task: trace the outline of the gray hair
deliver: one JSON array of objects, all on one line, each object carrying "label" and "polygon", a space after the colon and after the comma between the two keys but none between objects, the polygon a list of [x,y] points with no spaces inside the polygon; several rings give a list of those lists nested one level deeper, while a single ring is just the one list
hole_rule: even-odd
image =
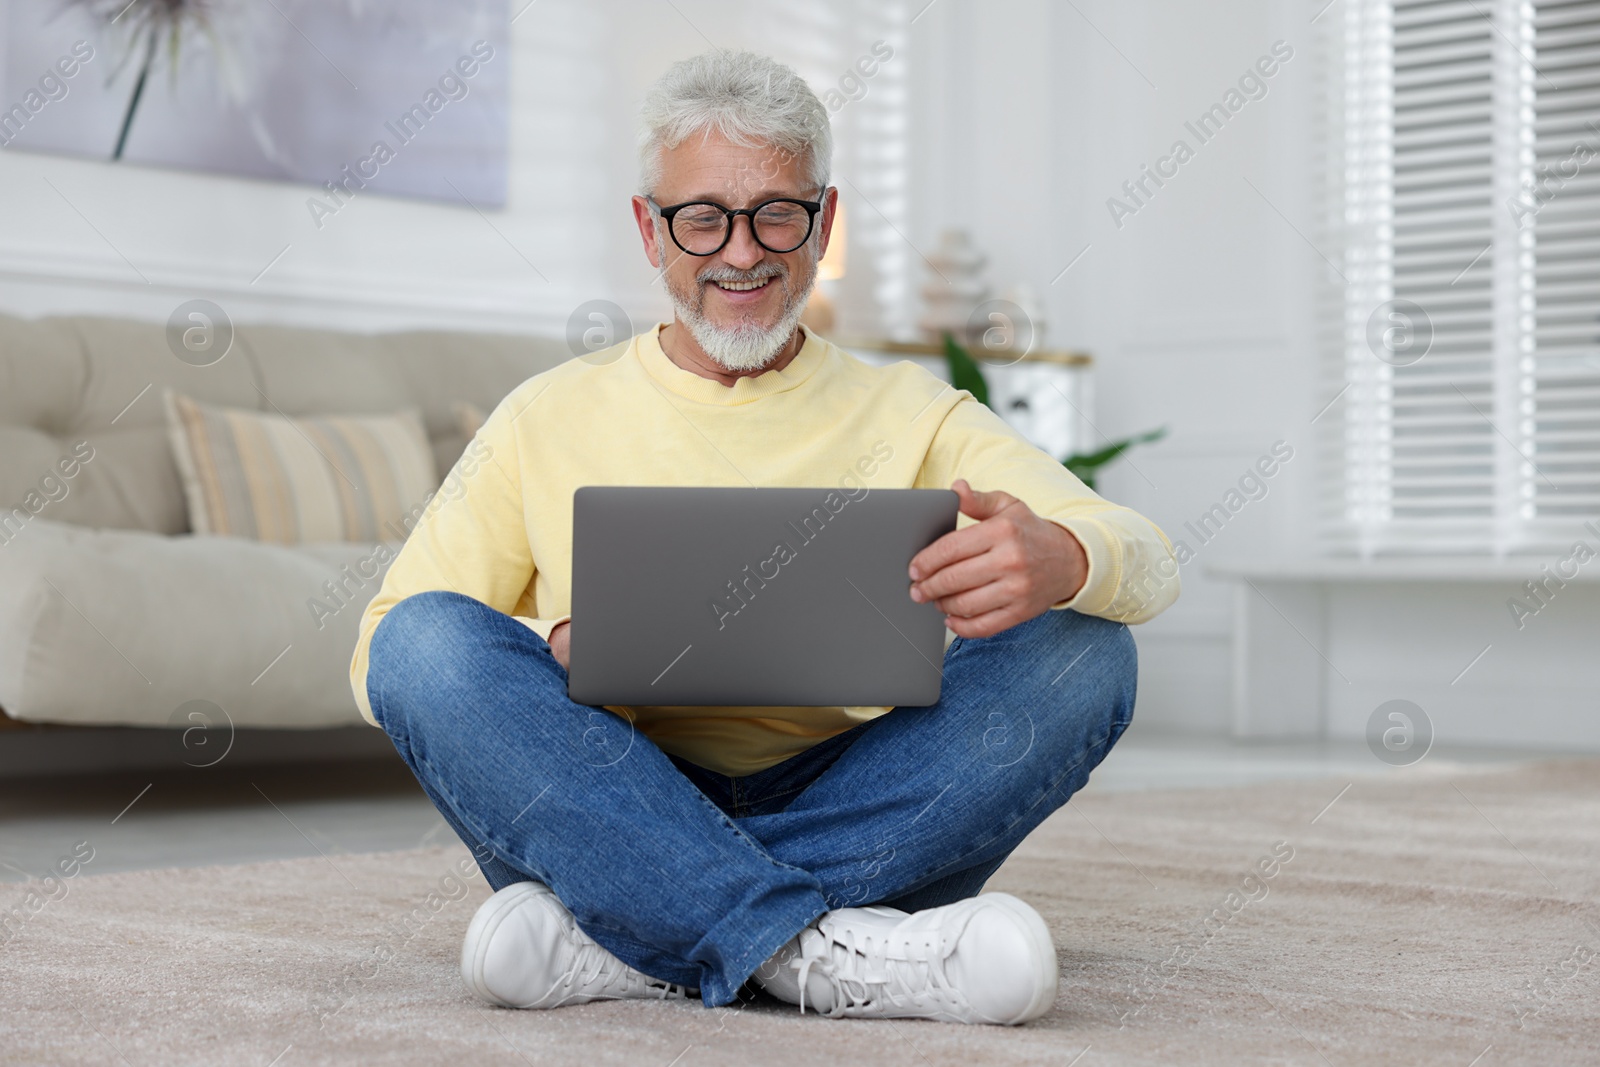
[{"label": "gray hair", "polygon": [[759,53],[714,51],[683,60],[671,66],[647,93],[642,113],[643,127],[640,144],[641,195],[652,196],[661,176],[663,151],[676,147],[691,135],[715,131],[735,144],[753,146],[768,145],[806,159],[808,179],[816,189],[825,188],[829,182],[833,139],[827,111],[805,81],[789,67]]}]

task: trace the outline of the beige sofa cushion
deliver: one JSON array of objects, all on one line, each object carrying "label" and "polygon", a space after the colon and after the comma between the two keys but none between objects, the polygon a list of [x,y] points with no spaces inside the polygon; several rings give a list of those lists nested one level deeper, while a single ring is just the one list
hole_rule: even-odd
[{"label": "beige sofa cushion", "polygon": [[258,408],[259,400],[247,362],[236,351],[209,368],[187,365],[170,353],[161,325],[105,319],[54,319],[27,321],[0,316],[0,507],[12,507],[57,463],[85,441],[95,456],[72,482],[70,493],[44,510],[40,517],[60,522],[181,534],[187,529],[187,508],[171,452],[161,400],[163,387],[171,387],[211,403]]},{"label": "beige sofa cushion", "polygon": [[229,537],[167,536],[135,531],[92,531],[39,518],[0,549],[0,705],[13,718],[41,721],[166,726],[176,710],[193,699],[214,702],[239,727],[310,727],[361,723],[348,683],[348,666],[360,614],[380,583],[396,543],[281,546]]},{"label": "beige sofa cushion", "polygon": [[436,487],[434,460],[417,411],[409,410],[389,415],[311,416],[300,418],[202,404],[169,390],[165,395],[172,444],[188,502],[191,528],[197,533],[229,535],[286,544],[323,541],[372,541],[406,536],[403,521]]}]

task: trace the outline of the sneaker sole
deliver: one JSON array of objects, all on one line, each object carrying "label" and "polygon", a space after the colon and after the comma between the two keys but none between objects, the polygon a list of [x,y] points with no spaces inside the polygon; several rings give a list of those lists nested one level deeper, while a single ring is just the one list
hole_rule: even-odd
[{"label": "sneaker sole", "polygon": [[517,884],[495,894],[487,907],[481,907],[472,920],[465,935],[462,962],[462,976],[466,983],[481,999],[503,1007],[521,1007],[491,993],[484,982],[483,973],[491,932],[507,914],[531,897],[552,895],[548,887],[536,882],[526,882]]},{"label": "sneaker sole", "polygon": [[985,902],[1002,910],[1012,917],[1033,944],[1035,951],[1037,991],[1033,1000],[1024,1011],[1014,1018],[999,1021],[1006,1025],[1015,1025],[1036,1019],[1047,1013],[1053,1006],[1058,994],[1059,971],[1053,940],[1045,923],[1037,911],[1020,899],[1002,892],[983,893]]}]

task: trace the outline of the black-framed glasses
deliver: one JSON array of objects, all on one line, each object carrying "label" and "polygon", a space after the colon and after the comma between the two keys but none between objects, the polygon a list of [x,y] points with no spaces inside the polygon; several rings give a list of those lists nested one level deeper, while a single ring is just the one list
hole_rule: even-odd
[{"label": "black-framed glasses", "polygon": [[708,256],[719,252],[731,239],[734,217],[746,216],[755,241],[768,251],[779,254],[791,252],[802,246],[810,236],[821,202],[781,197],[767,200],[750,208],[732,209],[711,201],[692,201],[665,207],[650,199],[651,204],[665,221],[675,244],[686,253],[697,256]]}]

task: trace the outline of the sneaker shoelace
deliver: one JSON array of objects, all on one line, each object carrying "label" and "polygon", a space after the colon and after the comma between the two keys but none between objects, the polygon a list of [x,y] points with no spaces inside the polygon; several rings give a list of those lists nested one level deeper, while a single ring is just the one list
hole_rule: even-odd
[{"label": "sneaker shoelace", "polygon": [[965,999],[950,982],[944,966],[948,951],[945,940],[933,930],[905,934],[858,934],[853,928],[836,933],[830,924],[822,923],[813,928],[820,937],[801,937],[801,953],[789,963],[798,971],[801,1014],[805,1011],[806,980],[814,968],[828,980],[834,992],[833,1005],[823,1014],[837,1019],[851,1008],[882,1005],[917,1007],[919,1014],[935,1014],[939,1011],[965,1008]]},{"label": "sneaker shoelace", "polygon": [[662,999],[677,999],[687,997],[688,993],[686,987],[653,979],[632,968],[596,943],[590,943],[582,946],[574,955],[573,965],[559,980],[558,985],[569,992],[582,988],[594,988],[595,983],[609,994],[619,997],[647,996]]}]

